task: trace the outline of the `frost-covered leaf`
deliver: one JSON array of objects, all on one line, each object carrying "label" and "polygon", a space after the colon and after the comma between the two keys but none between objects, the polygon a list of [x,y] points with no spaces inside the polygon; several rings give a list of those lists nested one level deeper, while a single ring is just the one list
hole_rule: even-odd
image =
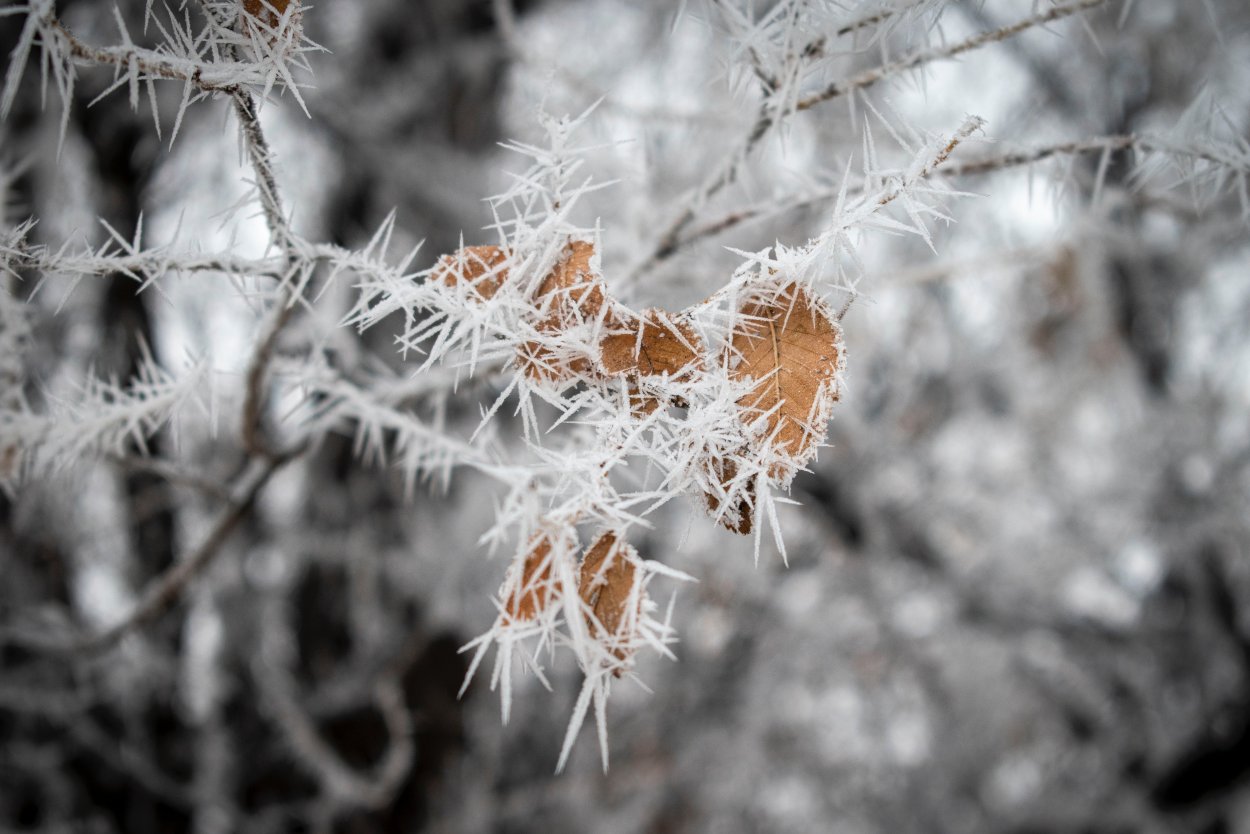
[{"label": "frost-covered leaf", "polygon": [[638,568],[638,554],[632,546],[618,539],[615,533],[605,532],[597,537],[585,554],[580,568],[578,592],[587,609],[587,623],[594,637],[607,645],[614,657],[625,662],[633,653],[633,631],[642,608],[641,573]]},{"label": "frost-covered leaf", "polygon": [[738,401],[742,409],[741,418],[751,425],[763,418],[762,441],[781,455],[773,474],[783,479],[809,461],[824,438],[830,410],[839,397],[838,376],[845,360],[840,328],[822,301],[796,281],[747,303],[740,310],[741,317],[729,348],[737,363],[731,372],[735,379],[755,381],[755,387]]},{"label": "frost-covered leaf", "polygon": [[450,286],[463,283],[470,285],[482,299],[492,299],[508,278],[507,260],[509,256],[507,250],[498,246],[480,245],[463,248],[440,259],[431,280]]},{"label": "frost-covered leaf", "polygon": [[518,574],[510,577],[505,584],[505,598],[504,615],[514,621],[529,621],[534,619],[545,609],[552,598],[552,540],[549,534],[540,534],[530,541]]},{"label": "frost-covered leaf", "polygon": [[250,17],[270,27],[275,27],[286,12],[289,6],[294,6],[297,11],[300,5],[299,0],[242,0],[244,12]]},{"label": "frost-covered leaf", "polygon": [[557,265],[546,276],[537,289],[534,300],[541,310],[550,314],[543,321],[552,327],[594,319],[598,316],[607,297],[601,277],[591,264],[595,251],[591,242],[576,240],[569,243]]},{"label": "frost-covered leaf", "polygon": [[537,287],[533,299],[538,320],[536,326],[537,338],[524,341],[518,348],[518,363],[532,381],[557,383],[573,381],[593,372],[596,352],[593,346],[579,344],[575,338],[569,339],[569,331],[594,324],[609,301],[601,278],[590,263],[595,253],[593,244],[575,239],[565,247],[560,260]]},{"label": "frost-covered leaf", "polygon": [[689,322],[681,317],[653,307],[641,315],[625,321],[621,331],[607,336],[601,342],[603,366],[609,375],[635,374],[640,377],[668,375],[687,378],[704,369],[704,343]]},{"label": "frost-covered leaf", "polygon": [[709,490],[704,491],[704,499],[709,513],[716,517],[721,525],[733,532],[743,535],[749,535],[752,531],[756,490],[754,477],[738,485],[738,467],[733,459],[710,459],[707,464],[708,472],[719,485],[719,489],[715,491]]}]

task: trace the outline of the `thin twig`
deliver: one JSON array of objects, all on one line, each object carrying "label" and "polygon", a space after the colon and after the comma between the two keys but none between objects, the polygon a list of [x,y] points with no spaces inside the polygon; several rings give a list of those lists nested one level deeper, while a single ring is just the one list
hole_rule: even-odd
[{"label": "thin twig", "polygon": [[133,46],[121,47],[97,47],[87,44],[75,35],[56,17],[48,17],[45,23],[66,46],[71,57],[80,65],[109,65],[128,72],[134,71],[145,76],[187,83],[202,93],[218,92],[231,94],[245,84],[264,85],[267,76],[257,71],[253,62],[237,61],[208,63],[177,58],[166,54]]},{"label": "thin twig", "polygon": [[173,485],[188,487],[219,501],[231,501],[231,496],[228,486],[215,479],[191,471],[173,461],[130,454],[123,455],[109,454],[107,458],[117,465],[131,472],[152,474]]},{"label": "thin twig", "polygon": [[280,454],[269,447],[268,442],[264,436],[263,421],[263,411],[265,403],[265,387],[269,366],[282,331],[291,318],[295,310],[294,305],[282,303],[271,310],[248,366],[244,401],[242,413],[242,434],[244,449],[251,455],[274,458]]},{"label": "thin twig", "polygon": [[864,72],[849,79],[832,83],[822,90],[798,101],[795,108],[799,111],[807,110],[819,104],[855,91],[869,87],[890,76],[939,60],[948,60],[986,45],[1002,41],[1032,28],[1050,23],[1105,3],[1107,0],[1077,0],[1071,4],[1056,6],[1046,11],[997,29],[979,33],[963,41],[943,48],[918,50],[898,60]]},{"label": "thin twig", "polygon": [[[959,162],[952,162],[934,173],[944,177],[977,176],[1029,165],[1054,157],[1114,152],[1132,149],[1148,152],[1174,153],[1222,165],[1236,164],[1236,160],[1227,159],[1207,150],[1188,147],[1174,147],[1157,139],[1129,134],[1116,134],[1064,142]],[[839,186],[801,196],[793,195],[733,211],[692,231],[674,244],[673,252],[682,250],[704,239],[718,235],[741,224],[787,211],[802,209],[835,199],[842,190]],[[863,192],[863,184],[847,187],[848,195]]]},{"label": "thin twig", "polygon": [[218,515],[206,537],[195,550],[148,584],[134,608],[116,624],[98,634],[67,640],[60,640],[26,634],[10,634],[8,638],[48,654],[85,655],[99,654],[113,648],[125,637],[152,620],[177,601],[188,584],[201,574],[215,559],[235,529],[247,516],[260,492],[273,474],[292,458],[293,454],[286,457],[253,462],[250,473],[245,475],[236,497]]},{"label": "thin twig", "polygon": [[740,148],[730,155],[714,176],[699,188],[686,207],[661,236],[653,252],[630,273],[629,280],[635,279],[673,255],[684,245],[681,234],[694,220],[698,211],[709,199],[735,180],[738,167],[774,124],[790,112],[805,111],[819,104],[874,85],[888,77],[940,60],[948,60],[985,45],[1009,38],[1029,29],[1049,23],[1102,4],[1107,0],[1078,0],[1066,6],[1057,6],[1044,12],[997,29],[980,33],[948,47],[918,50],[897,61],[891,62],[830,85],[818,92],[797,101],[792,110],[775,116],[769,113],[766,101],[752,130]]},{"label": "thin twig", "polygon": [[113,647],[125,636],[154,618],[177,600],[185,587],[211,564],[235,529],[249,513],[258,495],[270,478],[288,459],[272,459],[260,464],[246,477],[238,497],[220,512],[208,535],[198,548],[185,559],[176,564],[147,586],[140,601],[130,613],[115,625],[98,635],[85,639],[74,646],[74,652],[97,653]]},{"label": "thin twig", "polygon": [[271,235],[271,243],[283,251],[289,256],[293,256],[294,237],[288,223],[282,204],[273,167],[270,147],[259,122],[259,113],[254,95],[245,87],[236,87],[231,93],[236,115],[239,121],[249,160],[256,175],[256,185],[264,216]]},{"label": "thin twig", "polygon": [[283,275],[283,263],[275,258],[252,259],[235,257],[226,253],[211,255],[180,254],[170,255],[151,250],[137,255],[95,254],[89,251],[79,254],[65,255],[44,250],[40,247],[31,247],[25,251],[17,253],[13,259],[15,268],[36,270],[45,274],[94,275],[125,274],[146,285],[153,279],[170,272],[185,273],[211,272],[239,276],[267,277],[280,280]]},{"label": "thin twig", "polygon": [[296,694],[296,684],[290,674],[258,658],[252,665],[257,684],[268,704],[269,710],[295,756],[295,761],[317,779],[326,793],[337,804],[353,807],[378,808],[386,806],[399,788],[410,769],[415,755],[412,718],[406,705],[398,674],[383,674],[374,687],[372,701],[382,715],[390,741],[382,760],[370,773],[360,773],[345,762],[321,734],[312,718],[302,706]]}]

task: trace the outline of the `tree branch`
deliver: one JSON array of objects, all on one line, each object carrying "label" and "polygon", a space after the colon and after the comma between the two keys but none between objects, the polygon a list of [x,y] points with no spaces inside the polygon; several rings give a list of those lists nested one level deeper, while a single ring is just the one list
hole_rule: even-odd
[{"label": "tree branch", "polygon": [[742,147],[729,156],[714,176],[699,188],[686,207],[664,232],[652,253],[630,273],[630,280],[635,279],[675,253],[685,244],[680,235],[694,220],[700,207],[709,199],[736,179],[737,168],[773,125],[790,113],[806,111],[822,103],[871,86],[889,77],[938,60],[947,60],[989,44],[1004,40],[1029,29],[1052,22],[1102,4],[1107,0],[1077,0],[1067,5],[1058,6],[1033,16],[994,30],[979,33],[963,41],[943,48],[918,50],[902,58],[829,85],[820,91],[798,100],[791,109],[775,116],[769,113],[766,100],[755,125]]}]

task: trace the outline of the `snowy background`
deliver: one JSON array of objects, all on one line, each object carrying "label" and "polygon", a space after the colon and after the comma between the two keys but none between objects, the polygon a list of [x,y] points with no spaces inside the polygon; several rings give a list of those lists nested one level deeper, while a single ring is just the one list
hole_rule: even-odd
[{"label": "snowy background", "polygon": [[[29,634],[104,631],[211,529],[215,484],[245,478],[233,420],[261,322],[256,278],[209,271],[158,275],[141,293],[130,275],[6,274],[29,322],[0,379],[35,414],[62,414],[87,376],[126,379],[142,366],[142,339],[162,366],[211,376],[211,393],[150,437],[152,452],[187,465],[175,472],[136,465],[130,455],[83,455],[38,477],[14,477],[0,503],[0,831],[53,831],[1250,832],[1250,236],[1242,181],[1250,166],[1250,8],[1241,0],[1117,0],[799,112],[752,149],[733,182],[700,205],[690,231],[732,221],[657,259],[661,238],[690,195],[753,129],[761,94],[749,60],[753,25],[782,7],[704,2],[520,2],[364,0],[305,8],[302,27],[315,43],[306,115],[289,93],[275,94],[260,116],[299,235],[360,249],[394,209],[393,253],[421,245],[413,270],[464,244],[488,242],[489,204],[524,164],[500,142],[543,143],[539,114],[583,114],[584,175],[614,184],[581,199],[576,223],[601,229],[603,276],[626,303],[680,309],[715,291],[749,252],[808,240],[823,229],[844,177],[858,178],[868,129],[884,166],[911,162],[886,125],[949,136],[970,113],[987,121],[953,161],[998,160],[991,171],[944,179],[958,192],[923,238],[870,232],[859,247],[860,294],[845,315],[846,385],[821,453],[781,511],[788,566],[766,534],[761,548],[713,523],[690,498],[670,502],[632,542],[642,553],[699,579],[675,590],[676,661],[640,655],[636,674],[652,691],[619,684],[608,709],[611,770],[602,773],[592,727],[583,730],[564,774],[552,774],[581,680],[574,664],[555,664],[551,692],[518,671],[508,726],[483,675],[457,700],[468,657],[456,650],[490,626],[506,557],[481,545],[501,499],[494,483],[466,469],[407,493],[403,469],[358,455],[351,425],[339,425],[269,480],[210,566],[169,607],[99,654],[46,652]],[[133,111],[124,88],[87,107],[113,80],[109,69],[81,70],[62,139],[62,103],[42,100],[33,59],[0,134],[6,228],[37,216],[33,240],[72,248],[142,234],[142,244],[266,258],[269,231],[249,197],[251,175],[223,101],[194,102],[170,146],[182,84],[157,85],[159,139],[146,93]],[[1028,18],[1050,3],[813,3],[830,25],[892,7],[903,23],[823,47],[830,80]],[[398,354],[386,324],[326,345],[324,354],[377,363],[402,386],[415,365]],[[420,416],[467,436],[501,389],[496,380],[465,380],[446,402]],[[397,679],[413,751],[393,783],[382,772],[394,739],[374,683]],[[64,24],[92,44],[120,41],[108,4],[65,0],[56,5]],[[1103,145],[1015,165],[1011,153],[1130,134],[1154,137],[1177,155]],[[119,4],[136,42],[159,38],[138,1]],[[331,328],[350,304],[351,286],[332,285],[321,308]],[[368,799],[334,781],[335,766],[388,789]],[[301,415],[298,396],[273,403],[274,433]],[[17,44],[24,16],[0,17],[0,52]],[[499,434],[521,432],[505,408]]]}]

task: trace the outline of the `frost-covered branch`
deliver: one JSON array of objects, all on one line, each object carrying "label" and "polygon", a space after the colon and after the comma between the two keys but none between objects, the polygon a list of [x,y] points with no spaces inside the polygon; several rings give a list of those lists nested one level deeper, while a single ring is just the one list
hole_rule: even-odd
[{"label": "frost-covered branch", "polygon": [[[1030,17],[997,29],[980,33],[957,43],[943,47],[919,49],[899,59],[832,83],[815,93],[799,95],[797,85],[800,75],[797,69],[792,70],[794,81],[776,95],[782,97],[780,106],[770,97],[766,97],[754,126],[743,144],[725,159],[716,172],[687,199],[686,206],[660,236],[654,250],[631,271],[631,277],[640,276],[677,252],[684,244],[683,234],[709,200],[736,179],[738,170],[752,150],[772,128],[790,114],[805,111],[825,102],[871,87],[884,80],[937,61],[952,59],[981,47],[1011,38],[1029,29],[1047,24],[1102,4],[1106,0],[1078,0],[1065,5],[1058,5]],[[866,26],[884,21],[892,15],[872,15]],[[840,35],[856,31],[861,27],[857,25],[839,30]],[[817,53],[805,49],[798,58],[812,58]]]},{"label": "frost-covered branch", "polygon": [[[30,53],[37,41],[41,50],[45,85],[50,75],[67,109],[75,83],[75,66],[113,66],[115,81],[106,93],[124,86],[129,88],[131,108],[137,107],[140,87],[145,86],[155,114],[154,80],[182,82],[184,90],[177,123],[192,100],[218,92],[233,97],[250,87],[266,93],[280,81],[298,97],[299,93],[287,63],[316,46],[305,40],[297,20],[298,1],[271,27],[265,26],[260,41],[272,36],[275,45],[259,49],[255,21],[245,21],[241,31],[225,25],[226,15],[240,15],[239,7],[226,3],[208,3],[205,9],[210,18],[209,26],[197,33],[193,29],[188,16],[181,21],[172,11],[164,24],[154,14],[149,2],[145,18],[162,33],[164,44],[155,50],[135,45],[119,12],[114,15],[123,45],[103,47],[88,44],[68,29],[56,14],[55,0],[35,0],[27,5],[11,7],[6,13],[26,13],[26,21],[11,59],[0,101],[0,117],[9,114]],[[244,60],[243,53],[259,54],[259,60]]]},{"label": "frost-covered branch", "polygon": [[[1207,178],[1214,181],[1225,179],[1239,191],[1241,181],[1250,175],[1250,151],[1233,143],[1183,141],[1175,138],[1142,134],[1118,134],[1048,144],[1001,153],[951,161],[932,173],[945,178],[986,175],[1019,167],[1025,167],[1059,157],[1077,157],[1135,151],[1139,157],[1134,169],[1133,182],[1143,183],[1156,179],[1168,169],[1174,170],[1181,181],[1193,179],[1197,174],[1188,163],[1207,163]],[[804,209],[835,200],[843,188],[838,187],[792,193],[729,212],[686,233],[674,244],[677,251],[728,231],[742,224],[770,217],[785,212]],[[862,182],[847,188],[849,194],[861,193],[865,187]],[[1172,161],[1169,165],[1160,164],[1166,160]]]},{"label": "frost-covered branch", "polygon": [[872,86],[885,79],[937,61],[952,59],[981,47],[1006,40],[1030,29],[1053,22],[1103,4],[1107,0],[1078,0],[1070,3],[1057,5],[1037,14],[996,29],[982,32],[951,45],[938,48],[917,50],[904,57],[858,74],[848,79],[831,83],[818,92],[801,97],[794,106],[796,111],[808,110],[820,104]]},{"label": "frost-covered branch", "polygon": [[[1136,393],[1243,401],[1243,389],[1203,377],[1200,354],[1218,355],[1220,374],[1237,376],[1243,362],[1225,349],[1237,321],[1204,330],[1202,305],[1244,307],[1235,250],[1181,256],[1162,249],[1187,220],[1154,213],[1102,211],[1092,232],[1056,232],[1046,220],[994,202],[1008,237],[992,260],[967,258],[959,178],[1061,161],[1095,205],[1104,181],[1116,196],[1165,186],[1249,215],[1250,147],[1241,120],[1200,96],[1183,114],[1179,95],[1101,128],[1119,132],[1036,145],[1038,136],[1004,133],[970,154],[972,136],[986,129],[979,115],[935,124],[910,96],[878,108],[889,82],[943,61],[1002,57],[989,48],[1106,2],[1062,0],[949,44],[941,40],[944,0],[715,2],[670,31],[680,45],[659,73],[603,71],[612,56],[556,30],[576,4],[515,16],[508,0],[494,0],[497,33],[476,23],[449,85],[472,122],[499,89],[515,98],[485,121],[522,133],[537,110],[536,137],[502,145],[511,158],[487,220],[465,214],[412,220],[433,193],[440,207],[476,201],[483,157],[450,142],[425,121],[434,91],[412,81],[443,55],[391,54],[412,31],[392,32],[307,110],[334,124],[334,141],[289,145],[300,157],[280,165],[289,120],[261,119],[273,95],[301,100],[304,38],[301,0],[191,0],[145,13],[141,46],[118,14],[111,46],[84,8],[62,22],[49,0],[0,9],[20,26],[0,106],[27,119],[39,94],[22,71],[37,64],[68,105],[90,66],[126,128],[111,148],[90,113],[63,145],[63,172],[36,148],[37,166],[0,164],[0,549],[19,552],[0,633],[37,686],[0,686],[0,723],[43,745],[44,723],[203,830],[350,827],[348,814],[389,814],[438,752],[416,737],[431,728],[411,714],[438,676],[491,689],[503,720],[548,739],[551,764],[566,768],[587,725],[606,770],[610,705],[624,686],[648,690],[659,661],[729,649],[765,618],[735,616],[724,594],[727,561],[710,570],[697,555],[736,540],[755,563],[837,557],[753,601],[782,623],[787,647],[794,638],[828,640],[845,623],[863,622],[854,650],[919,673],[921,700],[947,697],[913,644],[965,617],[979,599],[954,577],[928,568],[920,601],[875,599],[873,587],[831,581],[846,611],[825,605],[825,570],[877,571],[841,552],[879,550],[902,586],[908,563],[1012,552],[1037,529],[1085,509],[1050,494],[994,505],[1028,530],[999,538],[937,479],[1012,493],[1014,459],[1080,472],[1074,503],[1108,488],[1102,461],[1095,472],[1084,461],[1110,447],[1123,415],[1089,391],[1109,381],[1103,369],[1074,365],[1095,355],[1100,366],[1139,354],[1144,373],[1109,380]],[[151,181],[147,156],[120,201],[112,177],[145,92],[159,133],[156,89],[181,94],[174,135],[192,103],[225,110],[229,152],[246,161],[241,189],[212,181],[223,144],[188,139]],[[1214,444],[1242,445],[1237,420],[1210,423],[1173,443],[1165,490],[1214,504],[1229,475],[1211,472]],[[765,240],[727,239],[737,263],[693,258],[678,287],[639,287],[633,279],[683,247],[802,206],[820,208]],[[1142,298],[1174,258],[1232,276],[1219,296]],[[600,120],[611,100],[574,118],[555,103],[562,91],[693,102],[711,115],[681,114],[678,103]],[[187,199],[231,202],[223,234],[202,226],[155,242]],[[698,621],[690,648],[678,645],[691,616],[675,605],[675,591],[705,578],[703,597],[726,603],[726,624]],[[336,7],[326,26],[338,49],[395,10]],[[1141,601],[1164,569],[1128,554],[1118,617]],[[669,19],[629,4],[609,8],[658,51]],[[527,688],[569,693],[562,728],[519,706]],[[853,121],[784,135],[800,114],[841,99]],[[1030,282],[974,279],[909,293],[902,284],[1008,266]],[[194,738],[171,753],[150,741],[148,704]],[[294,765],[271,799],[233,722],[270,762]],[[938,733],[905,728],[890,755],[923,757],[942,743]],[[882,293],[884,317],[864,328],[858,302],[878,281],[896,283]],[[779,684],[771,679],[736,693],[766,719]],[[1076,250],[1099,248],[1115,280],[1092,280]],[[787,507],[796,497],[827,527],[819,536]],[[960,415],[948,402],[964,389],[987,401]],[[1076,351],[1051,350],[1057,331],[1082,330]],[[786,138],[786,168],[753,156]],[[953,89],[935,110],[960,113],[968,90]],[[1010,409],[1035,409],[1037,424],[1008,425]],[[61,778],[61,761],[41,760],[38,781]],[[1063,444],[1033,457],[1037,437],[1063,434]],[[1142,241],[1137,219],[1158,221],[1158,240]],[[490,587],[475,548],[497,556]],[[18,125],[21,153],[45,137]],[[1029,375],[1028,385],[1003,382],[999,366]],[[444,488],[435,512],[417,486]],[[993,345],[995,361],[976,366],[977,345]],[[632,816],[605,820],[605,827],[640,828]]]},{"label": "frost-covered branch", "polygon": [[13,474],[45,475],[95,454],[124,455],[131,444],[143,451],[148,438],[172,422],[193,402],[202,410],[209,408],[204,395],[210,379],[207,367],[201,364],[176,377],[157,365],[149,352],[141,361],[137,376],[124,386],[114,382],[93,378],[71,397],[57,397],[49,394],[47,413],[36,413],[24,403],[17,408],[0,410],[0,448],[15,450],[17,461]]}]

